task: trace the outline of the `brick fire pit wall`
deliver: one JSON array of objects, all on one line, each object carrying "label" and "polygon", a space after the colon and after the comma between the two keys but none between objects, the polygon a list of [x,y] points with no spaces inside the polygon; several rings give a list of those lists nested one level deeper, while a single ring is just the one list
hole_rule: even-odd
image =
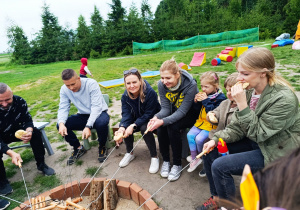
[{"label": "brick fire pit wall", "polygon": [[[65,185],[61,185],[55,188],[45,192],[35,197],[44,196],[44,197],[49,196],[53,199],[65,200],[70,197],[74,196],[75,197],[79,197],[81,193],[88,184],[90,180],[89,178],[84,178],[80,182],[74,181]],[[136,183],[132,183],[125,181],[120,180],[116,180],[118,192],[119,197],[126,199],[131,199],[139,206],[147,200],[151,195],[149,192],[143,189],[138,185]],[[151,199],[141,207],[146,210],[162,210],[162,208],[159,208],[155,202]],[[87,187],[82,196],[90,196],[90,187]],[[21,210],[26,206],[22,205],[13,209],[14,210]],[[93,178],[97,181],[102,181],[106,180],[106,178]],[[26,201],[25,204],[29,205],[29,201]]]}]

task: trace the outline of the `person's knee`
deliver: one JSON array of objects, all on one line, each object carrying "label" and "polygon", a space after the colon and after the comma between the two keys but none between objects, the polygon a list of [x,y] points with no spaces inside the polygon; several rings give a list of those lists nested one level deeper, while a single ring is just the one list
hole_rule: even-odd
[{"label": "person's knee", "polygon": [[189,143],[195,142],[195,135],[191,133],[189,133],[188,132],[187,137]]},{"label": "person's knee", "polygon": [[215,159],[212,164],[211,169],[213,175],[222,174],[224,173],[224,169],[226,168],[226,161],[224,161],[222,157]]}]

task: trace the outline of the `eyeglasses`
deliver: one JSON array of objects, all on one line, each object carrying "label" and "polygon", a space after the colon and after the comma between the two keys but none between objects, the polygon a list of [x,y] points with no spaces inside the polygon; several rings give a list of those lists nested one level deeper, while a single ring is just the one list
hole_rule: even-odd
[{"label": "eyeglasses", "polygon": [[127,74],[133,73],[134,74],[138,72],[138,70],[136,69],[130,69],[132,70],[127,70],[123,71],[124,76],[129,75]]}]

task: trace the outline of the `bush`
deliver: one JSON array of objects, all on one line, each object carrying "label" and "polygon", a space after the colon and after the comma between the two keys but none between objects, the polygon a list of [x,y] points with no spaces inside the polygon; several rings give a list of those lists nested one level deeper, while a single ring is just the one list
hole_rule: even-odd
[{"label": "bush", "polygon": [[101,57],[100,53],[96,51],[93,49],[92,49],[90,53],[90,58],[92,58],[96,59]]}]

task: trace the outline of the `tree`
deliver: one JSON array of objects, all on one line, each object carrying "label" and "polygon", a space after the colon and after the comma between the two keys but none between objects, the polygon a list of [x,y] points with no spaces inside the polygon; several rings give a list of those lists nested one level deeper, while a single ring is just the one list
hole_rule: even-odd
[{"label": "tree", "polygon": [[104,34],[103,18],[101,16],[99,11],[95,5],[94,7],[94,12],[91,16],[91,49],[95,50],[97,52],[101,53],[102,51],[103,42]]},{"label": "tree", "polygon": [[300,17],[299,15],[300,13],[300,0],[290,0],[289,3],[286,4],[284,8],[284,10],[286,13],[286,18],[284,22],[284,27],[286,31],[292,34],[292,36],[294,35],[297,29],[297,25],[299,21]]},{"label": "tree", "polygon": [[126,40],[126,33],[124,17],[126,14],[125,10],[122,6],[120,0],[112,0],[113,4],[109,4],[111,8],[112,12],[108,14],[109,19],[106,21],[105,40],[105,44],[104,46],[105,50],[108,54],[108,56],[112,56],[116,54],[117,52],[121,52],[126,46],[127,45]]},{"label": "tree", "polygon": [[40,32],[38,43],[39,43],[41,50],[40,52],[41,54],[38,62],[41,63],[55,62],[56,61],[63,60],[63,56],[62,39],[61,40],[62,32],[62,27],[58,24],[58,20],[56,16],[53,15],[50,11],[49,7],[45,3],[42,9],[43,9],[42,18],[42,22],[43,26],[41,31]]},{"label": "tree", "polygon": [[12,56],[12,61],[18,63],[22,64],[26,64],[30,63],[30,45],[29,45],[27,37],[26,37],[22,28],[16,25],[11,25],[7,30],[7,36],[9,40],[8,43],[11,49],[12,47],[13,51]]},{"label": "tree", "polygon": [[143,0],[141,6],[141,15],[144,26],[145,33],[143,33],[141,38],[143,41],[144,42],[153,42],[154,40],[153,30],[152,26],[153,22],[153,14],[152,14],[150,5],[148,4],[148,0]]},{"label": "tree", "polygon": [[73,59],[78,59],[84,57],[88,58],[91,51],[91,42],[90,38],[91,38],[90,30],[85,21],[85,19],[81,14],[78,19],[78,23],[77,34],[76,34],[74,51],[75,51]]}]

